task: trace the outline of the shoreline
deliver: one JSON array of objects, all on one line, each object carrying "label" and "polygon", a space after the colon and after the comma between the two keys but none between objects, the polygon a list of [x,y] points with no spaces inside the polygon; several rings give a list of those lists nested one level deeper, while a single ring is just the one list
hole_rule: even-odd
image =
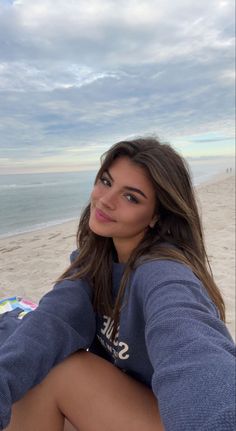
[{"label": "shoreline", "polygon": [[62,226],[70,223],[77,220],[79,223],[80,214],[79,212],[78,217],[74,218],[69,218],[68,220],[49,222],[44,224],[44,225],[36,227],[36,226],[31,229],[25,230],[21,232],[18,231],[13,233],[8,233],[0,235],[0,240],[10,239],[14,237],[18,237],[24,235],[31,234],[35,234],[33,233],[38,232],[52,229],[58,226]]},{"label": "shoreline", "polygon": [[[72,251],[76,249],[76,233],[79,220],[79,215],[77,218],[66,222],[25,233],[21,233],[3,238],[0,238],[1,270],[0,298],[15,296],[20,296],[36,302],[48,291],[52,288],[56,280],[69,265],[69,257]],[[195,187],[199,211],[202,218],[206,247],[215,280],[223,295],[226,304],[227,318],[227,327],[235,339],[235,223],[235,208],[234,204],[235,194],[235,175],[225,173]]]}]

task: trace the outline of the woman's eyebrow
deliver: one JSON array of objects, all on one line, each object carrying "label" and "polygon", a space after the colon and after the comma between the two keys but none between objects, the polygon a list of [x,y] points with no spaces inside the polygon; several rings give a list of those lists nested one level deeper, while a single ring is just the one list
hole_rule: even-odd
[{"label": "woman's eyebrow", "polygon": [[[137,188],[130,186],[124,186],[124,189],[130,191],[132,191],[138,193],[143,196],[143,197],[147,199],[147,197],[144,193],[144,192]],[[105,170],[104,173],[106,173],[109,177],[112,180],[110,181],[114,181],[109,171],[107,170]]]}]

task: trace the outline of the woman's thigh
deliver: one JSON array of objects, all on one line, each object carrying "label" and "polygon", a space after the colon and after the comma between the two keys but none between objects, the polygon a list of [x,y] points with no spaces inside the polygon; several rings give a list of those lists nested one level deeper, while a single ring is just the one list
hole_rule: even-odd
[{"label": "woman's thigh", "polygon": [[156,400],[151,390],[141,383],[128,376],[111,364],[103,359],[91,353],[83,351],[73,355],[58,366],[51,372],[45,382],[45,384],[54,388],[56,398],[59,409],[73,426],[80,431],[162,431],[163,429],[158,411]]}]

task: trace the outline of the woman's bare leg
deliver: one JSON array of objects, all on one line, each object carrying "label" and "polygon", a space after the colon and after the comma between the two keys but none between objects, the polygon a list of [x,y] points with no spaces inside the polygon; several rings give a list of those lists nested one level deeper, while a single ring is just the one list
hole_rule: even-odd
[{"label": "woman's bare leg", "polygon": [[38,385],[30,391],[19,401],[13,407],[13,416],[7,431],[63,431],[65,417],[78,431],[164,431],[161,422],[155,398],[150,389],[128,376],[108,362],[89,352],[82,351],[71,356],[51,371],[42,383]]}]

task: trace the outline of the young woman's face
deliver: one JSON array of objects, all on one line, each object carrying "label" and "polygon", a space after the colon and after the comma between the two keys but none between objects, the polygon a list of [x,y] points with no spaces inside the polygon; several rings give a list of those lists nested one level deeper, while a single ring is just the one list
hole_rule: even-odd
[{"label": "young woman's face", "polygon": [[147,229],[155,224],[156,219],[155,212],[156,205],[154,188],[144,169],[134,163],[127,157],[123,156],[115,160],[108,170],[99,178],[94,187],[91,196],[91,207],[89,225],[91,230],[98,235],[106,237],[112,237],[118,254],[122,255],[122,261],[127,259],[132,251],[142,239]]}]

